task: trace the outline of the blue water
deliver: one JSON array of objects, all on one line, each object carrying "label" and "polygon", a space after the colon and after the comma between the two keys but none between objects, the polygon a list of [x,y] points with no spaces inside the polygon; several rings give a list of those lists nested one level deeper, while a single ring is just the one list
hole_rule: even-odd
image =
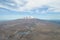
[{"label": "blue water", "polygon": [[51,22],[55,23],[60,24],[60,20],[55,20],[51,21]]},{"label": "blue water", "polygon": [[46,21],[57,24],[60,24],[60,20],[46,20]]}]

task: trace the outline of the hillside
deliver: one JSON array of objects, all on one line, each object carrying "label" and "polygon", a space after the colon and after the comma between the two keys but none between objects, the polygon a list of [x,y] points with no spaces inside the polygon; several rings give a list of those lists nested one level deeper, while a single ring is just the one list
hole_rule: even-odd
[{"label": "hillside", "polygon": [[33,18],[31,19],[20,19],[9,21],[5,21],[7,22],[0,23],[0,40],[60,40],[60,25],[52,23],[53,22],[50,22],[43,20]]}]

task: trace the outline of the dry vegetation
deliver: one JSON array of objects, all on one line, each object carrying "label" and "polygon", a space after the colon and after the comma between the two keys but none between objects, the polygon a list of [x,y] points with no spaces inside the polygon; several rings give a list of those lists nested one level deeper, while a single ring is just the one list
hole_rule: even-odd
[{"label": "dry vegetation", "polygon": [[[32,20],[30,20],[24,21],[24,20],[17,22],[17,20],[15,20],[13,24],[13,22],[8,22],[0,25],[0,40],[60,40],[60,25],[55,24],[47,22],[44,22],[43,20],[43,22],[36,19]],[[4,24],[5,24],[5,25],[4,26]]]}]

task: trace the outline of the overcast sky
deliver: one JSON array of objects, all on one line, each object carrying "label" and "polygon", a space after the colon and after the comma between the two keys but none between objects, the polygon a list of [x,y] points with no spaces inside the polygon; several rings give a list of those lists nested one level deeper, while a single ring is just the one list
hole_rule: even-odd
[{"label": "overcast sky", "polygon": [[60,0],[0,0],[0,20],[6,20],[17,19],[22,18],[26,16],[30,16],[41,19],[50,20],[60,20]]}]

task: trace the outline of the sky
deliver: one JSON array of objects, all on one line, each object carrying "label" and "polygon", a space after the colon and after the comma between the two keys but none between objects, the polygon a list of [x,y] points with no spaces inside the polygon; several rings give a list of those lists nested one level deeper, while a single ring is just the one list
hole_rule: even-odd
[{"label": "sky", "polygon": [[0,0],[0,20],[11,20],[18,19],[22,18],[26,16],[32,16],[32,17],[46,20],[60,20],[60,0]]}]

